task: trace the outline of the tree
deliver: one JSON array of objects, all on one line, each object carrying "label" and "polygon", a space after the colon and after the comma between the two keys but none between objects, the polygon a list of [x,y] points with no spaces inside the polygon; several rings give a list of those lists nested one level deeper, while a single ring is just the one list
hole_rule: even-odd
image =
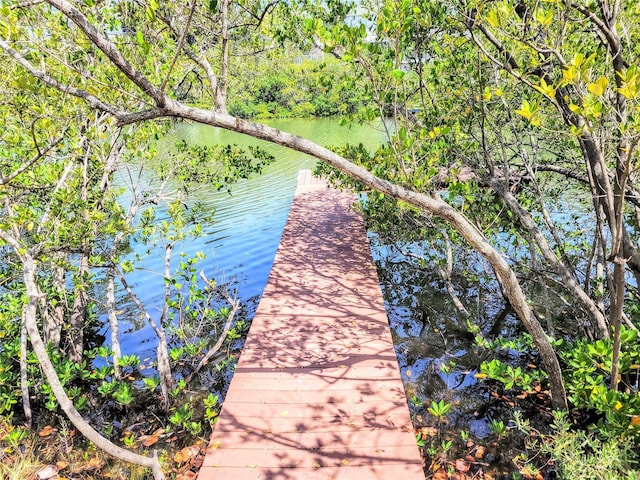
[{"label": "tree", "polygon": [[[624,217],[636,210],[633,161],[637,157],[638,123],[630,113],[637,106],[635,46],[637,9],[617,2],[598,2],[590,6],[577,2],[418,2],[384,2],[365,19],[375,26],[377,43],[361,40],[370,34],[360,26],[333,31],[314,21],[311,27],[318,37],[337,54],[356,58],[369,78],[372,93],[380,112],[389,114],[396,128],[389,147],[372,158],[361,156],[361,163],[384,177],[435,193],[437,189],[446,188],[450,196],[496,246],[500,244],[495,226],[506,229],[528,247],[528,257],[511,260],[521,278],[536,276],[560,285],[590,318],[588,333],[598,338],[614,337],[611,389],[619,388],[618,360],[622,319],[630,329],[637,326],[622,313],[630,275],[633,292],[637,284],[636,253],[632,236],[636,216]],[[541,172],[550,172],[591,204],[594,228],[582,233],[557,223],[547,209],[553,200],[539,185],[548,175]],[[535,323],[527,326],[550,372],[552,354],[543,337],[550,332],[539,331]],[[509,212],[513,222],[508,217],[486,218],[494,202]],[[501,282],[510,301],[509,283]],[[567,243],[566,233],[575,239]]]},{"label": "tree", "polygon": [[[478,5],[466,2],[467,24],[476,44],[494,64],[511,73],[520,84],[529,87],[533,99],[523,103],[517,113],[525,117],[534,125],[545,122],[544,115],[549,119],[549,125],[561,125],[575,136],[585,163],[597,221],[606,223],[611,239],[609,246],[601,239],[603,256],[613,263],[613,272],[609,278],[610,306],[609,324],[615,341],[611,388],[618,389],[618,361],[621,328],[627,281],[624,274],[627,269],[634,275],[637,286],[639,277],[639,257],[624,219],[629,207],[627,196],[636,196],[634,169],[640,124],[631,112],[637,105],[637,54],[636,45],[638,11],[631,6],[618,2],[599,1],[594,5],[578,2],[558,2],[554,5],[536,7],[522,3],[511,10],[506,3],[479,15]],[[590,34],[585,35],[581,26],[585,23],[590,26]],[[507,29],[503,21],[516,20]],[[606,324],[601,326],[601,336],[607,333]],[[509,14],[501,18],[500,12]]]},{"label": "tree", "polygon": [[[1,349],[2,364],[20,361],[19,392],[3,377],[0,412],[11,414],[17,392],[22,398],[25,420],[31,421],[30,394],[45,399],[47,408],[54,410],[59,406],[84,436],[111,455],[151,468],[155,478],[164,478],[157,458],[139,455],[117,446],[99,434],[79,413],[87,405],[86,396],[76,383],[97,381],[93,386],[122,405],[130,404],[132,387],[122,375],[116,281],[135,303],[138,298],[126,282],[124,270],[135,266],[124,257],[125,248],[133,235],[152,244],[152,232],[165,252],[164,286],[164,310],[157,322],[140,303],[140,308],[158,336],[157,355],[161,404],[168,411],[173,375],[169,349],[170,335],[168,328],[172,315],[183,313],[187,308],[202,315],[198,322],[204,327],[215,325],[220,334],[207,353],[205,343],[191,349],[204,356],[188,375],[191,379],[226,343],[240,305],[225,288],[205,278],[198,284],[195,268],[202,256],[182,260],[175,269],[171,265],[173,252],[188,235],[198,235],[201,215],[196,206],[187,209],[179,196],[168,206],[172,221],[150,227],[156,204],[163,204],[168,192],[146,188],[137,183],[131,185],[129,207],[120,205],[117,188],[112,185],[112,176],[122,161],[143,163],[153,158],[158,138],[167,130],[167,122],[119,127],[111,116],[59,90],[50,91],[41,83],[15,73],[16,63],[2,66],[3,94],[0,111],[6,129],[0,142],[0,235],[3,264],[0,294],[7,299],[0,309],[3,333],[16,338]],[[192,148],[178,144],[158,167],[164,178],[176,177],[188,192],[198,187],[198,180],[221,188],[259,171],[272,159],[257,148],[248,153],[231,147]],[[24,5],[3,6],[2,32],[12,37],[18,25],[3,21],[18,18],[34,25],[25,35],[47,33],[45,42],[62,47],[58,63],[88,74],[105,92],[118,89],[118,79],[103,69],[92,48],[83,49],[60,38],[56,17],[20,15]],[[106,288],[105,304],[111,330],[110,352],[101,354],[114,370],[113,378],[97,377],[90,363],[95,359],[96,296],[104,281]],[[43,373],[33,364],[28,348],[28,339]],[[186,299],[178,281],[184,281],[190,294]],[[202,166],[202,158],[212,157],[218,160]],[[157,386],[153,379],[146,379],[154,392]],[[180,337],[179,342],[186,345],[191,339]],[[144,50],[144,41],[136,44]]]}]

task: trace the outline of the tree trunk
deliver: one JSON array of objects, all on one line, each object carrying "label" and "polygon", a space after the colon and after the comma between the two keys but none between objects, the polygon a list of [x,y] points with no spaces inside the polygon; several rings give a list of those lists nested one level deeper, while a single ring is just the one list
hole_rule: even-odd
[{"label": "tree trunk", "polygon": [[562,278],[563,284],[574,296],[586,311],[589,315],[593,323],[597,326],[599,334],[601,338],[609,338],[609,332],[607,322],[604,313],[598,309],[597,305],[584,290],[573,276],[569,270],[558,258],[544,236],[540,231],[530,213],[521,207],[517,199],[498,182],[492,182],[492,188],[502,197],[509,208],[517,217],[521,223],[527,230],[537,245],[544,258],[554,269],[558,275]]},{"label": "tree trunk", "polygon": [[121,368],[119,364],[119,361],[122,355],[119,339],[119,324],[116,311],[115,286],[115,275],[112,267],[107,269],[106,301],[107,305],[108,317],[110,328],[111,349],[113,353],[113,359],[114,373],[116,378],[121,379],[122,377]]},{"label": "tree trunk", "polygon": [[217,112],[223,113],[227,114],[227,89],[229,53],[229,23],[228,14],[229,0],[222,0],[221,5],[221,55],[220,72],[215,91],[215,108]]},{"label": "tree trunk", "polygon": [[[53,263],[52,267],[53,271],[53,288],[56,293],[56,301],[55,305],[43,305],[45,309],[42,316],[44,339],[47,344],[56,347],[60,346],[62,328],[65,322],[65,298],[66,294],[65,279],[65,269],[56,264],[64,261],[65,257],[64,253],[57,252],[53,254]],[[52,312],[49,312],[47,307],[52,308]]]},{"label": "tree trunk", "polygon": [[[88,316],[87,311],[89,300],[87,289],[87,280],[90,274],[89,264],[90,246],[88,237],[82,240],[82,251],[80,255],[80,261],[77,273],[74,280],[74,300],[70,317],[70,328],[68,338],[69,350],[69,357],[72,362],[80,363],[83,359],[84,347],[84,334],[85,322]],[[83,219],[86,226],[90,222],[87,205],[88,199],[88,174],[90,149],[86,144],[86,137],[83,137],[82,145],[85,149],[82,166],[82,183],[81,198],[83,202]]]},{"label": "tree trunk", "polygon": [[251,122],[230,116],[195,108],[167,99],[166,109],[171,115],[234,131],[272,142],[312,156],[323,161],[354,179],[376,190],[408,203],[443,219],[450,225],[476,250],[486,259],[495,271],[509,301],[535,342],[549,377],[554,408],[567,409],[568,405],[559,361],[544,331],[529,306],[515,274],[501,255],[473,225],[464,214],[460,213],[440,198],[417,192],[379,178],[364,168],[354,164],[341,156],[304,138],[283,132],[268,126]]},{"label": "tree trunk", "polygon": [[70,328],[67,337],[67,341],[69,348],[69,359],[73,362],[78,363],[82,361],[84,350],[84,333],[85,321],[87,317],[88,295],[86,291],[86,287],[81,280],[88,271],[87,258],[83,254],[81,262],[81,266],[77,276],[74,294],[74,301],[69,320]]},{"label": "tree trunk", "polygon": [[[90,441],[108,454],[123,461],[151,468],[155,480],[165,480],[164,475],[157,457],[146,457],[121,448],[100,435],[79,413],[67,395],[46,352],[46,348],[37,326],[37,311],[41,296],[36,282],[35,261],[31,252],[27,251],[21,255],[23,270],[23,278],[29,300],[23,311],[25,325],[31,344],[46,378],[61,408],[75,427]],[[2,238],[6,240],[16,252],[21,251],[21,246],[18,241],[3,233]]]},{"label": "tree trunk", "polygon": [[27,337],[26,318],[25,320],[26,309],[23,309],[23,313],[21,323],[20,346],[20,374],[21,392],[24,415],[25,415],[25,423],[27,428],[31,428],[32,420],[32,414],[28,384],[27,359],[28,352],[27,349],[27,344],[28,340]]}]

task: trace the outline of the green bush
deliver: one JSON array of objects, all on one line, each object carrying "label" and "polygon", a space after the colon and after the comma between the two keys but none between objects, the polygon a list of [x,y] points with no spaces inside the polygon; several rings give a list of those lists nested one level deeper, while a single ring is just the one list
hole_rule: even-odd
[{"label": "green bush", "polygon": [[[514,414],[514,421],[516,429],[527,436],[527,453],[515,460],[521,472],[532,473],[549,466],[555,471],[557,478],[571,480],[599,480],[640,479],[640,474],[636,471],[638,466],[638,452],[634,450],[633,444],[615,439],[600,439],[595,434],[579,430],[572,430],[566,412],[553,412],[554,420],[551,424],[551,435],[545,435],[532,428],[517,410]],[[535,464],[545,461],[544,465]]]},{"label": "green bush", "polygon": [[561,351],[561,358],[566,364],[565,382],[570,401],[575,408],[594,411],[601,417],[596,426],[601,436],[610,438],[629,437],[635,440],[640,440],[640,398],[637,386],[640,375],[640,345],[637,331],[622,328],[621,335],[620,372],[617,391],[609,388],[613,347],[611,338],[594,341],[581,340],[563,347]]},{"label": "green bush", "polygon": [[354,72],[347,70],[330,59],[301,61],[297,58],[288,62],[280,58],[278,62],[256,63],[251,70],[244,68],[243,73],[235,76],[230,89],[235,93],[229,97],[236,99],[227,106],[229,113],[244,118],[298,117],[348,115],[356,113],[362,104],[362,94],[357,84]]},{"label": "green bush", "polygon": [[228,105],[228,113],[234,116],[236,116],[244,119],[248,119],[256,116],[257,112],[256,105],[247,101],[236,101]]}]

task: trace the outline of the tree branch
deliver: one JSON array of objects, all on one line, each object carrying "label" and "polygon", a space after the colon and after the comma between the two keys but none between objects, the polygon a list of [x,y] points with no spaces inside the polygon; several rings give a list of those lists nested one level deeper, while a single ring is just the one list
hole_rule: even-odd
[{"label": "tree branch", "polygon": [[47,2],[61,12],[77,25],[87,38],[107,56],[109,60],[147,95],[154,100],[157,106],[163,107],[166,101],[167,97],[165,93],[150,82],[142,73],[137,70],[129,63],[118,49],[115,44],[102,34],[98,30],[88,19],[85,15],[65,0],[47,0]]},{"label": "tree branch", "polygon": [[612,53],[617,54],[618,52],[613,51],[618,42],[617,41],[616,37],[608,25],[593,12],[586,7],[572,2],[567,2],[566,5],[578,11],[597,27],[600,32],[604,35],[610,48],[612,49]]},{"label": "tree branch", "polygon": [[[239,300],[232,298],[224,292],[221,291],[227,301],[232,307],[231,311],[228,316],[224,327],[216,343],[206,354],[191,373],[186,379],[186,383],[189,384],[193,378],[203,367],[207,365],[210,360],[221,348],[230,330],[236,314],[240,308]],[[206,277],[203,271],[201,271],[200,276],[209,288],[213,289],[214,288],[210,281]]]},{"label": "tree branch", "polygon": [[36,156],[22,165],[6,177],[0,172],[0,186],[8,184],[18,176],[28,169],[39,160],[43,157],[53,148],[64,139],[64,134],[48,145],[44,151],[41,151],[37,145],[36,147],[38,151]]},{"label": "tree branch", "polygon": [[[210,63],[204,54],[198,56],[192,49],[185,45],[183,45],[182,49],[193,62],[204,70],[208,79],[211,92],[215,102],[215,93],[217,89],[218,79]],[[163,16],[159,15],[157,16],[173,31],[176,36],[179,36],[179,32],[171,20]]]},{"label": "tree branch", "polygon": [[160,88],[161,91],[164,91],[169,80],[174,67],[179,57],[185,41],[188,31],[189,27],[191,23],[197,2],[196,0],[193,0],[191,6],[187,20],[182,33],[179,38],[175,54],[170,65],[165,78]]},{"label": "tree branch", "polygon": [[60,82],[43,71],[36,68],[18,52],[11,47],[6,41],[0,39],[0,47],[8,54],[19,64],[35,77],[39,79],[48,85],[62,92],[84,100],[88,103],[90,107],[109,113],[117,117],[125,114],[126,112],[120,110],[116,107],[106,103],[86,91],[64,84]]}]

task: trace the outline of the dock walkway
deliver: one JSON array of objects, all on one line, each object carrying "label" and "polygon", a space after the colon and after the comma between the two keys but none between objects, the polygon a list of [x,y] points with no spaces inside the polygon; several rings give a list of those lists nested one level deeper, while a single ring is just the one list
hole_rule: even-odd
[{"label": "dock walkway", "polygon": [[424,480],[419,451],[416,445],[378,280],[361,216],[351,208],[355,197],[328,188],[306,172],[300,172],[296,193],[270,275],[211,439],[197,480],[371,480],[375,479]]}]

